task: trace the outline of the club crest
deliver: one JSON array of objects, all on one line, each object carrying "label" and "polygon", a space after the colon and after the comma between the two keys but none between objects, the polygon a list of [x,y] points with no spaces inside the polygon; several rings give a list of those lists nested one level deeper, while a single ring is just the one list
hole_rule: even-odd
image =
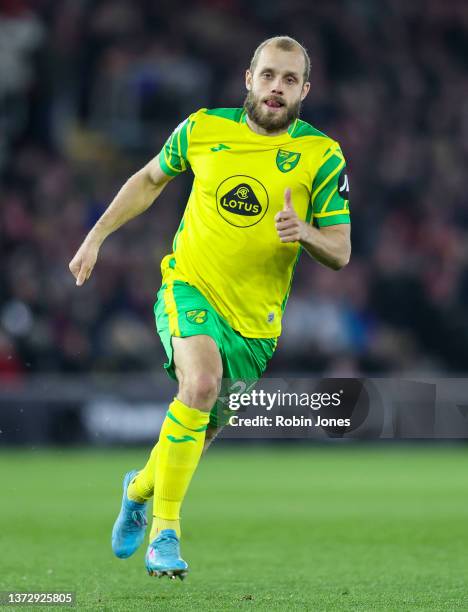
[{"label": "club crest", "polygon": [[302,154],[296,152],[292,152],[280,149],[279,149],[277,153],[276,159],[276,163],[279,170],[284,173],[288,172],[295,168],[297,165]]},{"label": "club crest", "polygon": [[187,320],[191,323],[197,324],[201,324],[206,322],[208,314],[207,310],[196,309],[196,310],[187,311],[186,316]]}]

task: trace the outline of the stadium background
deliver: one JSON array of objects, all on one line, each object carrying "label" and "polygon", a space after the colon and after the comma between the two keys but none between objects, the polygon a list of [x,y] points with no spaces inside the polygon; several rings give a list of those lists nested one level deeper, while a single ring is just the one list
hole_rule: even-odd
[{"label": "stadium background", "polygon": [[[126,178],[156,154],[173,128],[197,107],[240,106],[244,98],[243,76],[254,48],[264,37],[286,33],[303,42],[312,57],[311,92],[303,105],[302,118],[339,141],[349,162],[354,255],[349,266],[337,274],[303,257],[297,269],[282,336],[268,375],[369,376],[462,376],[468,367],[467,189],[468,128],[468,6],[464,0],[379,0],[325,1],[201,0],[196,2],[0,0],[0,445],[0,470],[2,478],[0,588],[73,588],[83,609],[141,609],[142,605],[183,609],[232,609],[242,606],[279,609],[468,609],[465,582],[467,564],[461,543],[466,540],[465,451],[449,447],[386,447],[251,448],[217,445],[203,463],[190,494],[185,515],[188,553],[197,568],[191,583],[174,598],[169,585],[149,585],[136,558],[124,568],[110,557],[107,535],[119,502],[120,473],[145,458],[145,448],[127,448],[127,443],[150,439],[158,428],[151,415],[160,412],[173,387],[160,373],[165,354],[154,330],[152,306],[160,280],[159,262],[170,246],[190,188],[189,175],[173,180],[156,206],[105,241],[92,280],[78,291],[67,266],[80,242]],[[245,533],[229,528],[239,517],[261,544],[260,550],[244,558]],[[284,572],[273,551],[279,549],[300,560],[293,575]],[[85,441],[115,443],[102,452],[65,446]],[[88,434],[84,436],[80,401],[87,398]],[[139,402],[139,426],[132,417],[132,401]],[[37,449],[46,443],[61,444],[57,450]],[[287,482],[285,500],[276,483]],[[230,488],[218,481],[222,469]],[[120,386],[127,404],[118,403]],[[100,438],[89,433],[100,424]]]}]

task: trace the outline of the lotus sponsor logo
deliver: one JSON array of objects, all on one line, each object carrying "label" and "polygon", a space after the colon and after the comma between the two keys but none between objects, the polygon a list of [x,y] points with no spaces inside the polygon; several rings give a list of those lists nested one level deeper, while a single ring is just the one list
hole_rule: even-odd
[{"label": "lotus sponsor logo", "polygon": [[263,218],[268,208],[269,202],[268,194],[264,186],[256,179],[246,176],[235,176],[225,179],[219,186],[216,194],[217,206],[218,212],[228,223],[237,227],[245,228],[256,224]]}]

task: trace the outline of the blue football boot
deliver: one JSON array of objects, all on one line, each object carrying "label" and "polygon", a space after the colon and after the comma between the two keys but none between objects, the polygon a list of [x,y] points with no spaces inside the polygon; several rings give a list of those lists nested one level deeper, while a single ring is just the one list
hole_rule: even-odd
[{"label": "blue football boot", "polygon": [[120,558],[124,559],[129,557],[134,553],[144,540],[145,532],[147,524],[146,513],[146,503],[139,503],[129,500],[127,496],[127,490],[130,483],[134,477],[138,474],[138,470],[133,470],[124,475],[123,488],[123,497],[120,512],[114,524],[112,532],[112,548],[115,555]]},{"label": "blue football boot", "polygon": [[179,539],[176,533],[173,529],[163,529],[151,543],[148,548],[146,553],[145,560],[146,569],[150,575],[161,577],[166,575],[172,579],[179,577],[182,581],[188,573],[188,565],[180,556],[180,550]]}]

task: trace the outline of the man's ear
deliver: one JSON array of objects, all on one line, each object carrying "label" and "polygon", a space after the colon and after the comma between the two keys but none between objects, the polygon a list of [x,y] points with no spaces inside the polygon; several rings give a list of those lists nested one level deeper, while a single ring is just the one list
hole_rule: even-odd
[{"label": "man's ear", "polygon": [[310,82],[306,82],[303,86],[301,96],[301,101],[303,101],[308,94],[310,89]]},{"label": "man's ear", "polygon": [[245,76],[245,81],[246,89],[249,91],[251,91],[252,87],[252,74],[249,68],[248,70],[247,68]]}]

